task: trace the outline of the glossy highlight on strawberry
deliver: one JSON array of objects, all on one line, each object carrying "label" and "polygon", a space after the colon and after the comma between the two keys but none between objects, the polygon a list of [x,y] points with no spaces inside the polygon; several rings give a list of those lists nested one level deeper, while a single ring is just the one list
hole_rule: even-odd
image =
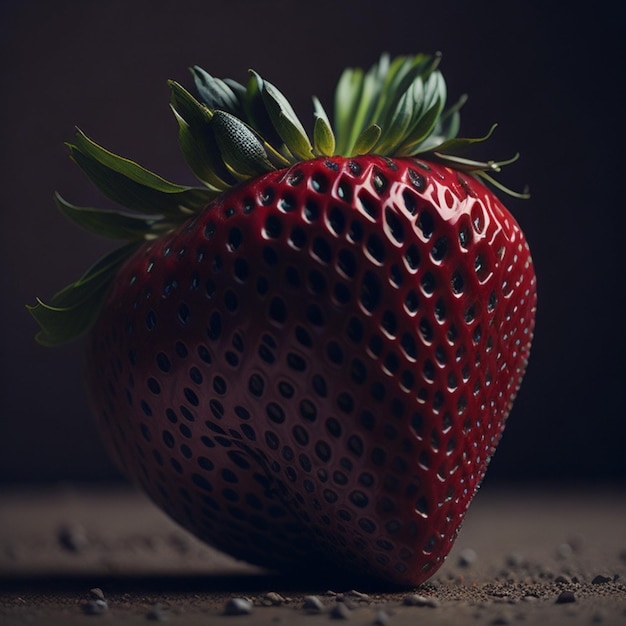
[{"label": "glossy highlight on strawberry", "polygon": [[[336,142],[316,122],[316,139],[311,145],[289,135],[296,123],[286,128],[276,124],[276,155],[268,142],[252,159],[265,171],[240,174],[251,163],[220,148],[222,177],[238,172],[242,180],[217,191],[202,207],[202,191],[172,186],[169,197],[200,206],[177,217],[177,206],[141,222],[115,218],[113,226],[140,233],[117,255],[97,265],[69,290],[56,295],[56,304],[73,304],[86,283],[100,306],[89,321],[87,387],[104,438],[120,466],[166,513],[198,537],[236,557],[273,569],[292,570],[317,564],[402,585],[418,585],[434,573],[448,554],[497,444],[526,369],[534,326],[536,282],[528,245],[515,219],[475,172],[498,168],[432,149],[416,155],[323,153],[319,146]],[[110,195],[124,196],[130,184],[172,185],[112,159],[86,138],[80,140],[72,155]],[[407,136],[389,136],[366,125],[356,146],[376,138],[397,149]],[[60,200],[62,208],[82,222],[94,215]],[[202,169],[183,132],[180,140],[196,173]],[[291,114],[272,86],[266,114],[272,118],[272,101]],[[126,190],[114,191],[112,169],[126,176]],[[188,116],[181,129],[194,128],[190,105],[177,103]],[[78,307],[57,306],[57,317],[62,309],[76,321]],[[443,146],[466,147],[464,141],[443,137]],[[217,143],[223,142],[223,119],[213,130]],[[104,175],[94,174],[94,162],[112,167]],[[195,70],[200,86],[217,86]],[[55,328],[38,318],[49,337]],[[262,79],[253,75],[252,93]]]}]

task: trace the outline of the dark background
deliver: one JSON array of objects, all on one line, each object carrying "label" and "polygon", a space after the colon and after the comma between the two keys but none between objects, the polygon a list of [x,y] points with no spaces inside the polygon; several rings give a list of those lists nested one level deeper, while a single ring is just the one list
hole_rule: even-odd
[{"label": "dark background", "polygon": [[213,74],[245,80],[251,66],[289,95],[303,119],[310,119],[310,94],[316,94],[330,107],[332,90],[343,66],[372,64],[381,53],[441,52],[451,102],[467,91],[471,96],[464,110],[462,132],[469,136],[481,136],[495,120],[499,124],[488,154],[503,159],[519,149],[522,159],[503,176],[503,181],[520,190],[528,182],[533,195],[531,201],[505,200],[527,233],[538,275],[539,301],[535,342],[528,372],[487,479],[491,481],[626,481],[626,420],[624,399],[624,271],[617,249],[624,244],[622,167],[618,155],[623,149],[623,61],[621,21],[601,1],[575,9],[546,2],[455,2],[316,0],[312,2],[233,0],[226,2],[183,0],[164,2],[118,0],[96,3],[62,0],[0,0],[0,166],[0,251],[2,320],[0,350],[0,481],[106,480],[120,478],[100,443],[81,388],[81,343],[52,350],[34,344],[35,325],[23,307],[37,296],[45,298],[75,278],[110,247],[110,243],[79,231],[56,211],[51,197],[55,189],[78,205],[104,204],[68,156],[63,142],[71,138],[76,124],[97,141],[178,183],[193,183],[178,148],[176,125],[168,105],[168,77],[189,85],[188,65],[199,64]]}]

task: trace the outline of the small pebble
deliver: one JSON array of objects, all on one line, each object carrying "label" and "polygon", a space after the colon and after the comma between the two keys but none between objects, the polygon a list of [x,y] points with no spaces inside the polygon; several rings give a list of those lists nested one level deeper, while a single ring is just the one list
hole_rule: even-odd
[{"label": "small pebble", "polygon": [[556,604],[564,604],[576,602],[576,598],[573,592],[568,590],[563,590],[559,595],[556,600]]},{"label": "small pebble", "polygon": [[427,596],[416,594],[411,594],[403,597],[403,604],[407,606],[412,606],[425,607],[436,608],[440,606],[440,601],[436,598],[431,596]]},{"label": "small pebble", "polygon": [[368,601],[370,600],[370,596],[368,594],[354,590],[350,590],[347,595],[349,595],[359,600]]},{"label": "small pebble", "polygon": [[332,609],[330,613],[331,618],[336,619],[341,619],[345,620],[350,619],[350,610],[345,603],[341,602],[337,602]]},{"label": "small pebble", "polygon": [[569,578],[567,576],[563,575],[560,575],[555,578],[555,582],[559,584],[568,584],[571,582]]},{"label": "small pebble", "polygon": [[591,582],[593,583],[591,584],[605,584],[611,582],[612,578],[600,574],[595,576]]},{"label": "small pebble", "polygon": [[108,609],[108,604],[106,600],[98,599],[92,599],[85,603],[82,607],[85,614],[90,615],[101,615],[105,613]]},{"label": "small pebble", "polygon": [[101,600],[105,601],[105,596],[103,591],[102,590],[102,589],[95,587],[97,588],[94,588],[90,589],[90,595],[95,599]]},{"label": "small pebble", "polygon": [[308,611],[313,612],[320,612],[323,610],[324,606],[320,599],[316,596],[312,595],[310,596],[306,596],[304,599],[302,608]]},{"label": "small pebble", "polygon": [[469,567],[475,563],[477,559],[477,554],[474,550],[470,548],[466,548],[460,552],[458,562],[459,566],[464,567]]},{"label": "small pebble", "polygon": [[266,606],[278,606],[286,603],[286,599],[278,593],[274,592],[267,592],[263,597],[262,603]]},{"label": "small pebble", "polygon": [[510,618],[508,616],[504,615],[500,615],[496,617],[490,622],[490,623],[495,626],[506,626],[512,623]]},{"label": "small pebble", "polygon": [[384,609],[380,609],[377,613],[374,621],[372,626],[388,626],[390,619],[390,615]]},{"label": "small pebble", "polygon": [[244,598],[230,598],[227,602],[224,608],[223,615],[231,616],[238,615],[246,615],[251,613],[253,609],[252,603],[248,600]]}]

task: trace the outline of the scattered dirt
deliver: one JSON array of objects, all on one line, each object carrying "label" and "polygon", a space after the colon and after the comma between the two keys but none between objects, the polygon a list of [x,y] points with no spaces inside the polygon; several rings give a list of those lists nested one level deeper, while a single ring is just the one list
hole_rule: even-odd
[{"label": "scattered dirt", "polygon": [[304,562],[302,576],[288,577],[268,573],[228,557],[196,541],[170,521],[143,496],[131,489],[62,487],[42,490],[5,490],[0,496],[0,625],[146,624],[151,622],[178,625],[230,624],[237,626],[350,623],[375,626],[539,624],[543,626],[626,625],[626,493],[624,489],[588,489],[573,491],[558,489],[483,488],[472,505],[456,545],[442,568],[425,584],[415,589],[386,589],[361,581],[340,579],[331,571],[308,576]]}]

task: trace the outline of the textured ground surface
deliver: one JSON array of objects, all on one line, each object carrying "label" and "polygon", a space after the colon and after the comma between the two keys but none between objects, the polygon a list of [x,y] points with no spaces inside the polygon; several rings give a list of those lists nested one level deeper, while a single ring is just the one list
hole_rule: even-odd
[{"label": "textured ground surface", "polygon": [[71,487],[33,491],[9,490],[0,491],[0,625],[167,623],[172,625],[229,624],[236,626],[347,623],[384,626],[536,624],[543,626],[626,625],[626,493],[623,488],[544,489],[508,489],[485,486],[473,502],[456,545],[443,568],[426,584],[415,590],[386,590],[334,579],[332,573],[317,579],[286,579],[236,562],[191,539],[136,492],[125,489],[79,489]]}]

